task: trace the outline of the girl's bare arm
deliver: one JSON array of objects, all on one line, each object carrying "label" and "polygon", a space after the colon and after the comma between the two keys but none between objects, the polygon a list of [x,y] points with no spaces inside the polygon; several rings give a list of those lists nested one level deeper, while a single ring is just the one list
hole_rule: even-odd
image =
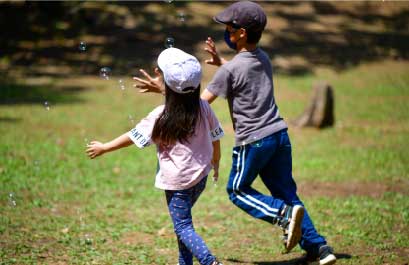
[{"label": "girl's bare arm", "polygon": [[107,143],[102,143],[98,141],[93,141],[89,144],[87,146],[86,152],[88,156],[92,159],[101,155],[105,153],[113,151],[130,145],[134,142],[129,138],[128,133],[124,133],[124,134]]}]

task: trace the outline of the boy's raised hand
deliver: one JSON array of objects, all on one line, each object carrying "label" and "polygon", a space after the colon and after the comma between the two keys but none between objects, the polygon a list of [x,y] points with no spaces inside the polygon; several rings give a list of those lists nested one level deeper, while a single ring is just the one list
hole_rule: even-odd
[{"label": "boy's raised hand", "polygon": [[141,69],[139,70],[143,75],[146,79],[136,77],[136,76],[132,78],[136,81],[136,84],[134,84],[134,87],[139,88],[139,92],[144,93],[150,92],[163,94],[165,90],[164,85],[163,78],[158,68],[155,68],[154,72],[155,72],[156,77],[153,78],[153,77],[148,74],[145,70]]},{"label": "boy's raised hand", "polygon": [[86,152],[88,156],[92,159],[105,153],[106,149],[105,151],[104,145],[103,143],[96,141],[91,141],[87,146]]},{"label": "boy's raised hand", "polygon": [[215,44],[211,37],[208,37],[206,41],[206,47],[203,49],[206,51],[211,55],[211,59],[205,60],[205,63],[208,64],[212,65],[219,66],[227,62],[225,59],[219,56],[215,46]]}]

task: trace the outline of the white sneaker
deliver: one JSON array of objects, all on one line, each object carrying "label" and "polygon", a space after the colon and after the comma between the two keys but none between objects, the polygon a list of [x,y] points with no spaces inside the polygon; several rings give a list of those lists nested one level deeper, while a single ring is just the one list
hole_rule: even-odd
[{"label": "white sneaker", "polygon": [[301,231],[301,226],[304,214],[304,207],[299,205],[291,206],[285,205],[284,212],[282,216],[278,221],[278,225],[282,227],[284,234],[284,245],[287,253],[291,251],[298,243],[301,239],[302,234]]},{"label": "white sneaker", "polygon": [[322,265],[331,265],[336,263],[336,257],[333,253],[333,249],[329,246],[328,245],[324,245],[320,247],[318,254],[318,256],[309,256],[307,252],[307,264],[309,265],[313,265],[317,264]]}]

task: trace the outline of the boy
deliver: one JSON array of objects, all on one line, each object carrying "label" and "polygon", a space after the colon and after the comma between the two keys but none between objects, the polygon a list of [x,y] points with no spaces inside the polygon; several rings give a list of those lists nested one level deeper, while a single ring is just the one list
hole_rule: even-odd
[{"label": "boy", "polygon": [[[213,57],[205,62],[220,67],[207,87],[202,93],[201,97],[211,103],[218,95],[227,99],[235,133],[236,145],[233,149],[233,163],[227,187],[230,200],[237,206],[252,216],[280,226],[284,229],[284,244],[288,253],[299,241],[301,248],[307,251],[307,258],[310,262],[319,260],[319,264],[334,264],[337,259],[323,237],[317,233],[309,216],[296,192],[296,185],[292,176],[292,167],[291,146],[287,131],[287,125],[280,116],[278,108],[275,102],[272,75],[272,66],[268,55],[257,46],[266,24],[266,17],[264,12],[258,4],[251,2],[245,1],[232,4],[214,17],[214,21],[226,25],[225,36],[226,45],[238,52],[230,62],[218,56],[214,42],[208,37],[206,50]],[[271,196],[262,194],[250,186],[258,174],[271,193]]]}]

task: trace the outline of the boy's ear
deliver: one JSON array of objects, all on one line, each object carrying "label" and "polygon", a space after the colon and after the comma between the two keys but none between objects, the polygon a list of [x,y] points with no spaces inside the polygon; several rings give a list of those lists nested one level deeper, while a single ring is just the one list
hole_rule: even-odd
[{"label": "boy's ear", "polygon": [[246,29],[242,28],[238,29],[240,30],[240,38],[242,38],[247,37],[247,33]]}]

